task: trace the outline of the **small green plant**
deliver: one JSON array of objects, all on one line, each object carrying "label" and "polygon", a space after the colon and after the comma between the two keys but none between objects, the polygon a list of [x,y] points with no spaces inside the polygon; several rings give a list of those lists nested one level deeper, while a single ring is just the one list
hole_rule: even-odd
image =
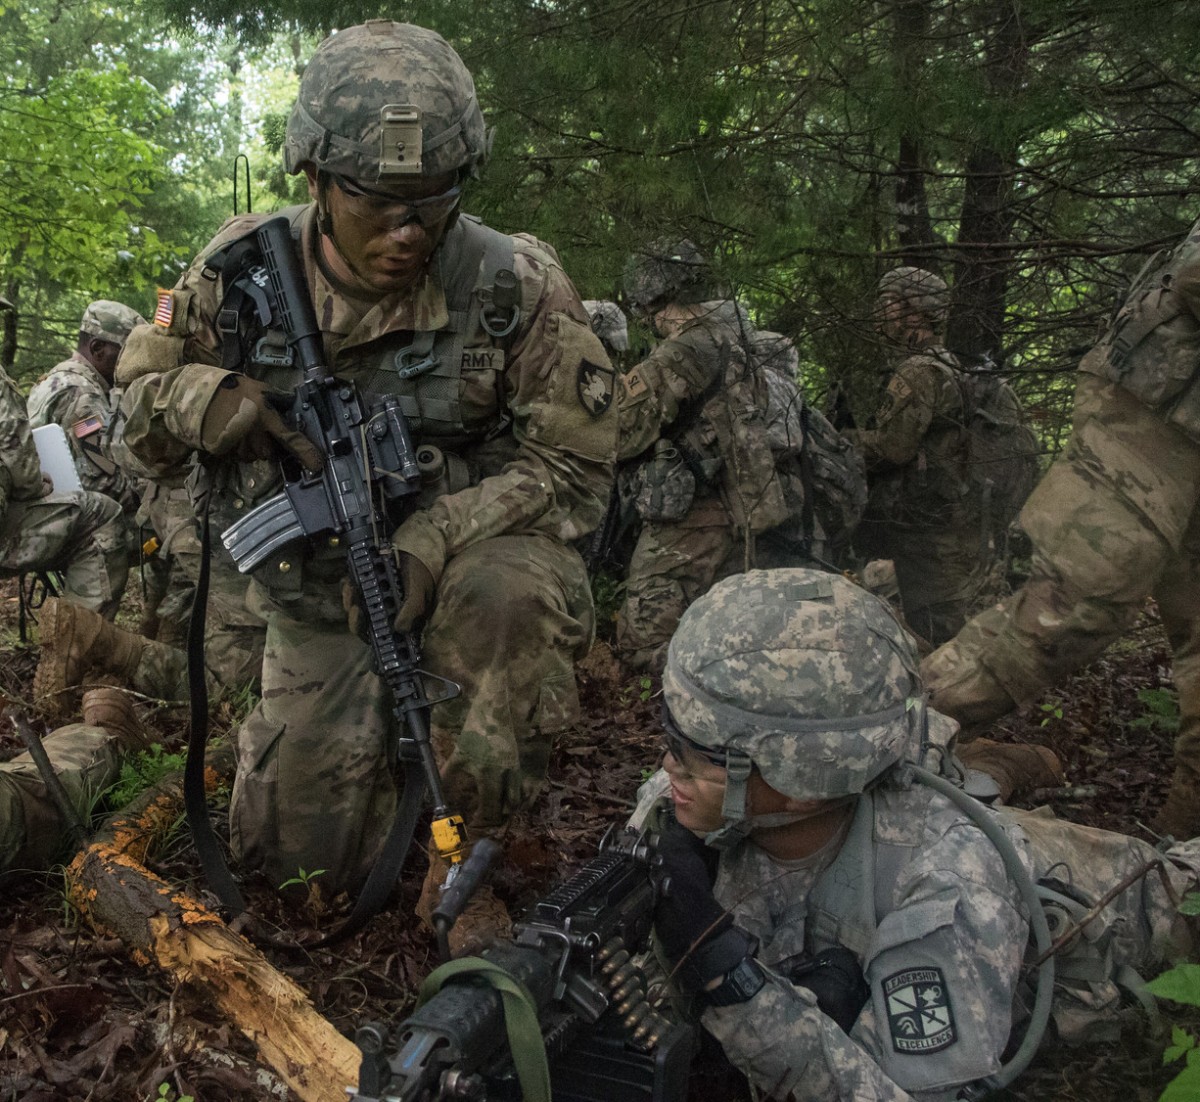
[{"label": "small green plant", "polygon": [[1062,702],[1056,700],[1047,702],[1040,705],[1040,709],[1043,713],[1043,717],[1040,723],[1040,727],[1045,727],[1053,721],[1063,719],[1063,709]]},{"label": "small green plant", "polygon": [[156,1098],[162,1102],[195,1102],[194,1096],[190,1095],[176,1095],[168,1083],[164,1082],[159,1085]]},{"label": "small green plant", "polygon": [[598,634],[601,638],[611,639],[613,633],[612,626],[624,596],[624,588],[619,576],[607,570],[602,569],[591,575],[590,582],[596,614]]},{"label": "small green plant", "polygon": [[322,869],[307,871],[300,867],[295,877],[290,878],[279,885],[280,892],[292,886],[302,886],[311,891],[314,886],[313,882],[328,870]]},{"label": "small green plant", "polygon": [[[1200,1097],[1200,1048],[1195,1035],[1188,1030],[1173,1025],[1171,1043],[1163,1053],[1164,1066],[1183,1059],[1184,1066],[1161,1094],[1159,1102],[1196,1102]],[[1180,963],[1149,982],[1145,988],[1153,995],[1189,1006],[1200,1007],[1200,964]],[[1179,908],[1183,915],[1200,915],[1200,891],[1186,894]]]},{"label": "small green plant", "polygon": [[650,699],[652,691],[652,682],[651,678],[647,676],[643,676],[639,681],[639,700],[645,702]]},{"label": "small green plant", "polygon": [[1177,693],[1173,689],[1161,687],[1138,690],[1137,699],[1146,707],[1146,712],[1129,723],[1131,728],[1159,732],[1172,735],[1178,733],[1180,725],[1180,712]]},{"label": "small green plant", "polygon": [[156,744],[144,751],[140,751],[124,761],[116,784],[108,792],[108,803],[114,807],[124,807],[146,789],[157,783],[167,774],[183,769],[185,759],[183,753],[167,753],[161,745]]}]

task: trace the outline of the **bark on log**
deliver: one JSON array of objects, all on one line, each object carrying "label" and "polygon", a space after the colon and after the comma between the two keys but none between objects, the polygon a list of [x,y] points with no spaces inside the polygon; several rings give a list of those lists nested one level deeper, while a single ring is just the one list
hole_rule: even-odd
[{"label": "bark on log", "polygon": [[[165,779],[128,808],[109,819],[90,845],[76,856],[67,873],[71,900],[93,927],[119,936],[139,965],[154,964],[183,983],[203,990],[230,1020],[254,1044],[263,1064],[273,1069],[302,1102],[344,1102],[346,1086],[357,1083],[360,1051],[315,1010],[302,988],[276,970],[264,956],[195,898],[164,881],[144,866],[146,855],[182,815],[182,779],[178,775]],[[210,754],[209,780],[215,783],[223,764],[227,772],[233,755]]]}]

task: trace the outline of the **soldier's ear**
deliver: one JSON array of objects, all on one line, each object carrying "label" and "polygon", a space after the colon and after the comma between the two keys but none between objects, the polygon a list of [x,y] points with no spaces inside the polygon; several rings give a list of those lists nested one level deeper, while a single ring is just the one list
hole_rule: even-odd
[{"label": "soldier's ear", "polygon": [[318,198],[318,180],[316,168],[310,163],[306,163],[303,167],[307,182],[310,198],[314,200]]}]

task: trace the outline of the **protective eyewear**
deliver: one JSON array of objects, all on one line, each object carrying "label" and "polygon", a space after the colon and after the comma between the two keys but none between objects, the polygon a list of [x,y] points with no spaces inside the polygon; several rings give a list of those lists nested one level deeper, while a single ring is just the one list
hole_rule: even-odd
[{"label": "protective eyewear", "polygon": [[448,217],[458,205],[461,197],[461,185],[456,185],[444,193],[420,199],[401,199],[396,196],[370,190],[355,182],[330,172],[329,176],[344,196],[346,208],[350,214],[386,232],[392,232],[416,221],[424,229],[433,228]]},{"label": "protective eyewear", "polygon": [[690,753],[701,757],[712,764],[722,767],[727,767],[727,755],[725,749],[716,749],[704,746],[688,738],[678,727],[664,701],[661,718],[663,728],[665,749],[679,762],[683,763],[686,754]]}]

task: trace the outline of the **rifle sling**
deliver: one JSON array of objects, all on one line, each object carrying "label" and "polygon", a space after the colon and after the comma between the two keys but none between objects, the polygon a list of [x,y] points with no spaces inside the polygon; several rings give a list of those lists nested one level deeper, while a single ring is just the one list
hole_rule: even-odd
[{"label": "rifle sling", "polygon": [[205,676],[204,649],[210,569],[210,548],[209,493],[205,497],[201,520],[201,559],[187,637],[187,653],[190,718],[189,736],[183,786],[185,813],[205,877],[222,903],[235,914],[246,910],[242,895],[227,866],[209,817],[204,782],[205,755],[209,732],[208,697]]},{"label": "rifle sling", "polygon": [[[184,775],[184,802],[186,816],[205,878],[223,905],[235,915],[246,912],[244,898],[230,872],[209,817],[204,782],[204,766],[209,730],[208,699],[204,659],[204,646],[210,565],[209,494],[206,498],[201,517],[201,560],[187,641],[190,729]],[[359,931],[382,907],[399,878],[424,804],[425,776],[419,761],[405,759],[402,763],[403,790],[392,825],[353,908],[345,920],[324,937],[303,947],[308,950],[331,945]],[[276,948],[296,949],[300,946],[267,937],[265,941]]]},{"label": "rifle sling", "polygon": [[545,1045],[534,1000],[526,988],[501,967],[480,957],[464,957],[444,963],[433,971],[422,984],[417,1001],[418,1008],[439,992],[448,981],[463,975],[479,979],[497,991],[501,997],[510,1051],[520,1085],[523,1102],[551,1102],[551,1085]]}]

